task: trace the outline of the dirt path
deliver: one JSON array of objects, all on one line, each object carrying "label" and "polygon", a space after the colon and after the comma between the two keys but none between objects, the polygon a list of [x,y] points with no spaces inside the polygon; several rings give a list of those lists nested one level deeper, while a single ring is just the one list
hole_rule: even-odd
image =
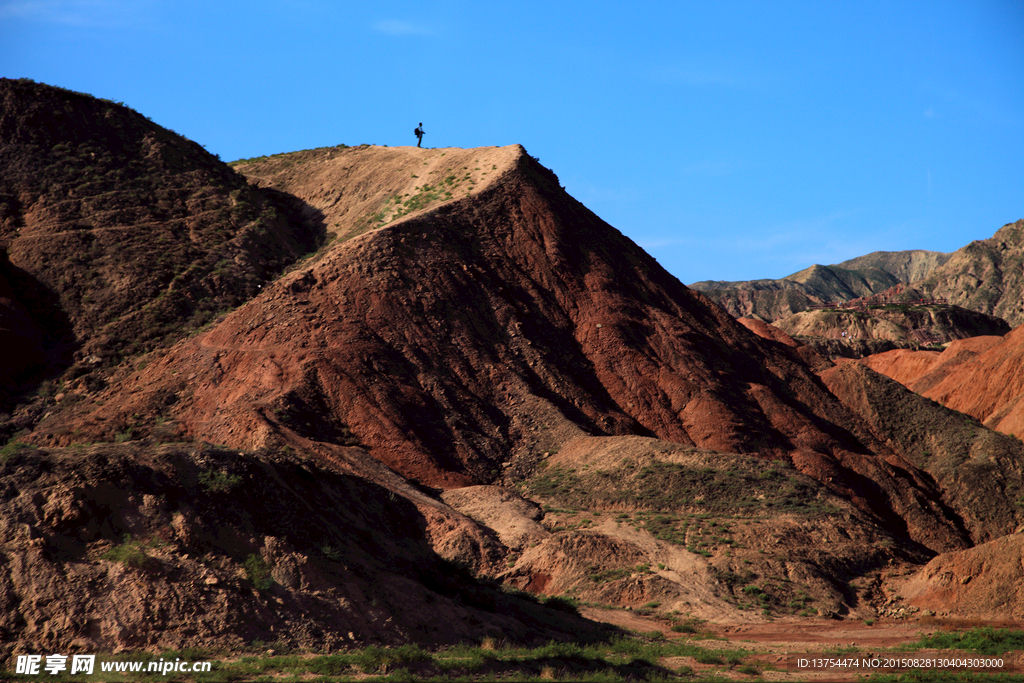
[{"label": "dirt path", "polygon": [[[714,639],[691,640],[692,644],[711,650],[744,650],[751,653],[743,662],[758,669],[763,680],[780,681],[857,681],[871,673],[908,672],[910,667],[901,670],[884,668],[842,667],[829,670],[797,667],[797,660],[841,659],[862,664],[867,660],[920,659],[949,657],[949,651],[924,650],[909,652],[893,651],[896,647],[912,643],[937,631],[986,626],[997,628],[1024,628],[1024,624],[1007,622],[991,623],[928,620],[908,621],[885,620],[874,622],[800,618],[741,624],[708,624],[702,627],[714,635]],[[669,640],[689,640],[693,635],[673,632],[664,621],[627,610],[589,608],[580,609],[585,617],[639,633],[661,632]],[[662,660],[662,665],[675,670],[688,666],[696,673],[713,673],[738,680],[750,680],[751,674],[719,665],[698,663],[693,657],[673,657]],[[1024,671],[1024,652],[1002,654],[1006,667],[1000,671]]]}]

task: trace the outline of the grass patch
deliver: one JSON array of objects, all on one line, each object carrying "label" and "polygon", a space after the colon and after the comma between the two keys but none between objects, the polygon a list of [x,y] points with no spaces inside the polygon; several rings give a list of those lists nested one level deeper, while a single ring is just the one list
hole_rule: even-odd
[{"label": "grass patch", "polygon": [[16,440],[12,440],[0,449],[0,461],[4,460],[13,455],[26,451],[31,451],[38,450],[37,446]]},{"label": "grass patch", "polygon": [[932,635],[923,637],[920,640],[897,649],[915,650],[924,649],[944,649],[969,651],[985,655],[995,655],[1018,650],[1024,650],[1024,630],[1008,629],[997,629],[990,627],[978,627],[967,631],[961,631],[939,632]]},{"label": "grass patch", "polygon": [[558,466],[541,469],[526,485],[532,495],[554,501],[565,507],[580,509],[599,509],[626,506],[642,510],[660,511],[643,520],[643,526],[658,538],[682,545],[686,530],[680,526],[679,513],[684,511],[718,515],[742,513],[785,512],[814,516],[834,512],[833,508],[818,499],[822,486],[785,463],[768,463],[751,458],[732,467],[696,467],[657,461],[625,463],[615,470],[586,472]]},{"label": "grass patch", "polygon": [[[612,681],[673,680],[693,673],[688,667],[672,670],[659,663],[667,657],[691,657],[702,663],[722,666],[722,674],[729,670],[756,676],[752,667],[744,663],[745,651],[704,649],[688,642],[657,640],[634,636],[624,636],[609,641],[591,644],[550,642],[537,647],[527,648],[499,643],[492,637],[485,637],[479,646],[464,644],[432,650],[413,644],[388,647],[372,646],[326,655],[311,655],[294,652],[284,643],[253,643],[252,652],[274,651],[273,655],[248,655],[227,659],[210,652],[195,650],[163,653],[165,661],[177,657],[191,661],[216,660],[211,673],[194,675],[190,680],[205,681],[302,680],[371,680],[434,681],[549,680]],[[100,655],[99,661],[122,660],[156,661],[158,657],[150,653],[123,653],[109,656]],[[3,679],[29,680],[35,677],[14,677],[9,670],[0,670]],[[142,674],[139,680],[162,680],[160,674]],[[59,680],[93,680],[89,677],[63,677]]]}]

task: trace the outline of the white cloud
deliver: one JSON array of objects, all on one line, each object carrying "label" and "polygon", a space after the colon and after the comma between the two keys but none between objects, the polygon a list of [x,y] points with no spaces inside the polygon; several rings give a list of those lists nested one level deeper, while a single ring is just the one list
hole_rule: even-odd
[{"label": "white cloud", "polygon": [[132,22],[140,3],[130,0],[16,0],[0,2],[0,21],[14,19],[83,27],[122,27]]},{"label": "white cloud", "polygon": [[376,23],[373,28],[378,32],[394,36],[431,36],[436,34],[436,31],[431,27],[427,25],[397,20],[383,20]]}]

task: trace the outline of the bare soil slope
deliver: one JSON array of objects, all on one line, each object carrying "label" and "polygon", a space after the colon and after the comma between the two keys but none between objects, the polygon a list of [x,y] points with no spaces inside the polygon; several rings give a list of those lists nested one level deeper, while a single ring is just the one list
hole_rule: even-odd
[{"label": "bare soil slope", "polygon": [[889,584],[886,590],[905,604],[929,611],[939,616],[984,620],[1015,619],[1024,621],[1024,565],[1020,562],[1024,552],[1024,532],[1002,537],[970,549],[938,556],[917,572]]},{"label": "bare soil slope", "polygon": [[767,461],[756,456],[716,453],[641,437],[581,437],[568,443],[519,489],[546,506],[542,525],[551,532],[528,545],[503,577],[506,582],[528,590],[568,594],[587,601],[623,606],[656,604],[661,612],[675,612],[718,622],[748,622],[790,615],[872,615],[871,589],[881,570],[893,562],[920,562],[921,550],[898,540],[899,533],[787,463]]},{"label": "bare soil slope", "polygon": [[28,351],[5,362],[4,412],[43,379],[55,379],[67,371],[64,380],[95,389],[105,382],[105,369],[127,357],[179,338],[256,293],[260,284],[276,276],[287,265],[319,244],[320,235],[293,217],[295,203],[252,189],[244,179],[200,147],[119,104],[29,81],[0,79],[0,268],[0,279],[9,285],[9,295],[0,283],[7,338]]},{"label": "bare soil slope", "polygon": [[200,445],[128,443],[61,449],[18,448],[0,461],[0,650],[6,656],[15,649],[87,652],[133,650],[162,651],[196,646],[260,652],[267,646],[328,651],[369,644],[478,642],[485,637],[533,643],[607,636],[609,631],[566,612],[543,608],[537,601],[477,582],[458,565],[443,561],[435,552],[437,534],[443,527],[460,542],[489,546],[493,562],[499,544],[455,512],[393,481],[390,489],[354,472],[355,453],[333,464],[284,451],[240,452]]},{"label": "bare soil slope", "polygon": [[[1019,443],[929,402],[860,365],[833,365],[784,334],[742,324],[662,270],[651,257],[564,192],[555,176],[518,146],[477,151],[334,147],[238,164],[261,188],[239,185],[237,198],[214,187],[212,209],[184,187],[185,209],[221,214],[222,204],[249,195],[290,212],[274,227],[257,219],[233,233],[222,223],[208,242],[203,218],[189,213],[145,223],[157,237],[170,225],[180,242],[206,246],[153,300],[221,301],[222,284],[239,305],[191,336],[195,308],[173,308],[185,322],[133,349],[130,337],[104,335],[108,324],[128,335],[111,302],[44,305],[13,284],[3,302],[8,339],[47,334],[45,311],[67,308],[66,325],[82,348],[122,348],[120,365],[100,368],[98,382],[64,374],[64,384],[34,397],[22,416],[26,432],[0,452],[1,596],[8,618],[0,623],[10,641],[79,648],[224,644],[235,649],[276,636],[304,648],[402,640],[448,642],[487,634],[516,640],[594,634],[563,602],[545,606],[514,591],[570,595],[633,608],[654,602],[711,618],[741,620],[796,614],[871,615],[887,563],[917,563],[1005,535],[1020,524],[1021,509],[1012,504],[1024,470]],[[328,237],[320,249],[271,282],[244,274],[275,272],[256,258],[292,234]],[[148,173],[146,147],[124,152],[125,172],[108,171],[109,193],[120,196]],[[99,156],[127,149],[98,127]],[[39,115],[14,131],[30,140],[47,129]],[[238,279],[217,279],[220,253],[230,253]],[[70,199],[70,207],[91,221],[108,214]],[[70,263],[81,253],[58,239],[53,251]],[[99,249],[81,262],[111,265],[111,254]],[[169,183],[210,176],[169,169]],[[236,173],[208,158],[210,172],[237,179]],[[144,254],[177,253],[173,243]],[[19,225],[4,232],[17,245]]]},{"label": "bare soil slope", "polygon": [[343,241],[407,216],[411,216],[449,201],[477,194],[494,181],[523,152],[520,146],[462,149],[457,148],[425,149],[410,147],[389,148],[364,145],[353,148],[338,146],[232,162],[231,166],[256,186],[283,191],[305,203],[307,217],[319,223],[330,236]]},{"label": "bare soil slope", "polygon": [[952,344],[941,354],[924,359],[916,355],[898,355],[883,354],[864,359],[865,364],[896,379],[915,391],[946,406],[975,417],[988,427],[1006,433],[1024,437],[1024,327],[1019,327],[1004,337],[979,337]]},{"label": "bare soil slope", "polygon": [[1024,463],[1024,445],[1017,439],[986,428],[969,416],[939,405],[856,362],[846,362],[822,373],[822,379],[828,387],[867,422],[875,435],[890,444],[916,466],[927,472],[942,492],[938,505],[956,511],[957,523],[969,533],[973,542],[978,543],[1013,532],[1024,516],[1016,501],[1024,491],[1024,480],[1021,468]]},{"label": "bare soil slope", "polygon": [[[749,453],[787,461],[880,520],[896,520],[913,541],[935,550],[962,546],[967,540],[952,518],[931,503],[940,494],[900,456],[872,435],[818,380],[796,348],[763,340],[667,274],[649,256],[566,194],[551,174],[517,147],[493,153],[498,180],[469,197],[455,198],[419,215],[408,215],[355,238],[333,243],[311,262],[279,280],[207,332],[186,341],[135,371],[128,368],[106,392],[40,422],[31,438],[39,444],[60,445],[79,439],[110,439],[120,432],[140,436],[152,432],[155,416],[177,423],[186,436],[249,450],[302,438],[332,445],[360,444],[392,470],[421,484],[442,488],[515,480],[530,473],[543,454],[576,435],[642,435],[725,453]],[[427,168],[446,151],[380,149],[388,163],[374,168],[387,184],[418,155]],[[311,174],[338,157],[312,162]]]},{"label": "bare soil slope", "polygon": [[845,301],[870,295],[896,296],[904,301],[941,298],[963,308],[1001,318],[1012,327],[1020,326],[1024,318],[1024,219],[1003,226],[989,239],[975,241],[950,254],[930,252],[877,252],[833,266],[814,266],[779,280],[763,280],[744,282],[699,282],[690,286],[702,291],[737,317],[746,316],[773,321],[809,308],[813,304]]}]

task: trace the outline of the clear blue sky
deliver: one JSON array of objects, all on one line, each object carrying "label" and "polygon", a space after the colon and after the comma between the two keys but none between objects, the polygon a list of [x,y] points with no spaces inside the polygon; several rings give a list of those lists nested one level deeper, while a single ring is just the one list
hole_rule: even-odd
[{"label": "clear blue sky", "polygon": [[520,0],[504,8],[481,2],[361,2],[327,1],[0,0],[0,76],[24,77],[119,101],[203,145],[226,160],[338,144],[414,145],[413,127],[423,121],[426,145],[467,147],[519,143],[557,173],[568,191],[643,247],[684,282],[782,277],[814,263],[831,264],[876,250],[929,249],[949,252],[1024,216],[1024,6],[1021,0],[798,2],[575,2]]}]

